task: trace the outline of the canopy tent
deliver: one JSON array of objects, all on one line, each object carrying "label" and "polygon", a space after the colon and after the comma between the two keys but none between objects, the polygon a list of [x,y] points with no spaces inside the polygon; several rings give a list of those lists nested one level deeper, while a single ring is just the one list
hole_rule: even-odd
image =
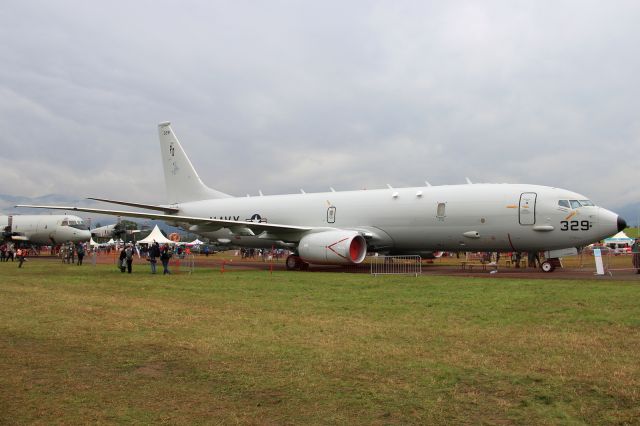
[{"label": "canopy tent", "polygon": [[186,244],[186,245],[191,246],[196,245],[200,245],[204,244],[204,242],[199,240],[200,239],[197,239],[193,241]]},{"label": "canopy tent", "polygon": [[99,244],[94,241],[92,237],[91,236],[89,243],[90,246],[93,247],[99,246]]},{"label": "canopy tent", "polygon": [[620,243],[624,244],[625,243],[630,244],[634,241],[633,238],[628,237],[624,232],[625,231],[620,231],[620,232],[604,240],[604,243],[607,244]]},{"label": "canopy tent", "polygon": [[139,244],[151,244],[154,242],[161,244],[174,244],[174,242],[165,237],[161,232],[158,226],[156,224],[154,228],[151,232],[147,237],[143,239],[138,241]]}]

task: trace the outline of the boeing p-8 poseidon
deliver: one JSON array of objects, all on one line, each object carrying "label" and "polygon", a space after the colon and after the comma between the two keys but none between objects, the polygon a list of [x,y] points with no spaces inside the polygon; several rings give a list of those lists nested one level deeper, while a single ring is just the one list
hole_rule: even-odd
[{"label": "boeing p-8 poseidon", "polygon": [[93,198],[100,201],[150,210],[157,213],[56,206],[29,206],[162,220],[215,241],[250,247],[287,247],[295,252],[287,260],[288,269],[304,269],[310,264],[357,264],[362,262],[368,252],[381,252],[391,254],[427,254],[440,251],[473,251],[528,252],[548,251],[548,257],[541,268],[549,272],[558,264],[557,257],[609,236],[626,227],[626,221],[616,214],[596,205],[585,196],[562,188],[523,184],[472,184],[416,187],[248,197],[235,197],[208,187],[202,182],[175,135],[169,121],[158,125],[168,202],[162,205],[150,205],[131,202]]}]

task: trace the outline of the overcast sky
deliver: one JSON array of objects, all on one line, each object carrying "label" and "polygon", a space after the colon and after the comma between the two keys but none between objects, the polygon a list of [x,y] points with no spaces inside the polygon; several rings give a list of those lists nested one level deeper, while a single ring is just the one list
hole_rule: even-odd
[{"label": "overcast sky", "polygon": [[563,187],[583,193],[602,205],[614,209],[640,200],[640,4],[636,1],[340,1],[250,1],[111,1],[107,2],[4,0],[0,3],[0,193],[33,197],[53,193],[78,197],[97,196],[157,203],[166,202],[156,123],[169,120],[205,184],[235,195],[313,191],[399,186],[464,183],[466,175],[475,182],[532,183]]}]

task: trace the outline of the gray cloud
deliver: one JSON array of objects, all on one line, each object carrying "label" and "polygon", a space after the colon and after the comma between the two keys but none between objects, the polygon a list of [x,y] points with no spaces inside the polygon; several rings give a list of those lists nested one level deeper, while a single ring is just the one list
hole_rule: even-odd
[{"label": "gray cloud", "polygon": [[640,146],[638,31],[640,8],[635,2],[535,2],[501,1],[304,3],[300,2],[182,2],[156,1],[95,3],[74,1],[46,2],[6,1],[0,7],[3,65],[0,69],[0,176],[5,194],[35,196],[54,192],[74,197],[101,196],[163,203],[164,191],[156,131],[158,121],[170,120],[205,183],[238,196],[261,189],[266,193],[324,190],[330,185],[340,189],[423,184],[424,178],[435,184],[462,183],[467,175],[475,181],[540,183],[574,189],[613,209],[639,200],[634,163]]}]

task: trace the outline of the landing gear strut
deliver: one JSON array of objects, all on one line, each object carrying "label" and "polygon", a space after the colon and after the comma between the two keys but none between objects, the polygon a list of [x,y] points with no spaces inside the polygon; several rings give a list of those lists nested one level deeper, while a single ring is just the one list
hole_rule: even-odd
[{"label": "landing gear strut", "polygon": [[303,261],[299,256],[295,255],[289,255],[286,260],[285,265],[287,270],[308,270],[309,266],[309,263]]}]

